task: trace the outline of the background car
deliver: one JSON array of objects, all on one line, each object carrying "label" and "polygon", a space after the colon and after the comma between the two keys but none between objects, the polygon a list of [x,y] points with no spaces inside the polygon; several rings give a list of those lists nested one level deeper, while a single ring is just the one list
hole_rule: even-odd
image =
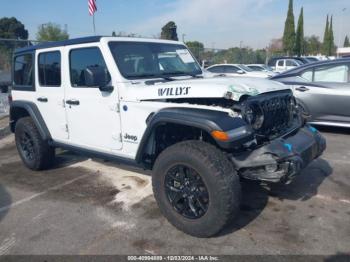
[{"label": "background car", "polygon": [[272,77],[270,76],[274,75],[268,72],[260,72],[254,71],[248,67],[244,65],[240,64],[217,64],[207,68],[206,70],[214,75],[218,75],[239,76],[246,76],[250,77],[267,78]]},{"label": "background car", "polygon": [[269,59],[267,65],[271,67],[274,67],[277,61],[277,60],[286,59],[291,59],[296,60],[301,64],[307,64],[311,62],[312,61],[310,61],[304,57],[300,57],[286,56],[276,56],[278,57],[273,57]]},{"label": "background car", "polygon": [[266,65],[262,64],[248,64],[244,65],[246,66],[253,70],[254,71],[270,72],[273,72],[273,69],[270,67]]},{"label": "background car", "polygon": [[298,102],[305,114],[310,117],[309,121],[315,124],[335,126],[350,127],[350,58],[336,60],[322,61],[304,65],[284,73],[272,77],[272,79],[283,83],[291,87]]},{"label": "background car", "polygon": [[286,58],[288,59],[277,59],[275,65],[271,68],[273,68],[275,72],[279,72],[280,73],[297,67],[302,65],[304,64],[300,61],[295,59]]}]

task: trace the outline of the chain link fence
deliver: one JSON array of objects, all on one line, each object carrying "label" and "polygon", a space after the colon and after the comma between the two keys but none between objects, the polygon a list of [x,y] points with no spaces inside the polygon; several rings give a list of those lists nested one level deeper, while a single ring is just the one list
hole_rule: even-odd
[{"label": "chain link fence", "polygon": [[40,42],[35,40],[30,40],[12,39],[0,38],[0,72],[10,72],[11,70],[11,62],[13,53],[15,49],[20,48],[27,46],[35,45],[36,44]]},{"label": "chain link fence", "polygon": [[38,43],[38,41],[27,40],[13,39],[0,38],[0,118],[8,114],[9,113],[8,94],[9,87],[11,84],[11,77],[12,57],[15,49],[33,45]]},{"label": "chain link fence", "polygon": [[197,48],[189,46],[192,53],[204,68],[214,64],[227,64],[225,63],[234,64],[265,64],[267,59],[269,55],[265,49],[258,50],[254,50],[246,47],[242,48],[236,47],[227,49],[205,48]]},{"label": "chain link fence", "polygon": [[2,93],[0,93],[0,118],[1,118],[6,115],[8,115],[9,111],[8,96],[8,94]]}]

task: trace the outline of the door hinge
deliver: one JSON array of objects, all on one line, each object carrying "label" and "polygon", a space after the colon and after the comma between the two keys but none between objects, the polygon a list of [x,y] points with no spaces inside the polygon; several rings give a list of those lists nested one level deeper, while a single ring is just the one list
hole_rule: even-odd
[{"label": "door hinge", "polygon": [[118,112],[119,114],[120,110],[120,103],[117,103],[116,108],[116,112]]},{"label": "door hinge", "polygon": [[118,134],[120,135],[119,138],[119,142],[122,142],[122,133]]},{"label": "door hinge", "polygon": [[65,128],[66,133],[69,133],[68,125],[66,123]]}]

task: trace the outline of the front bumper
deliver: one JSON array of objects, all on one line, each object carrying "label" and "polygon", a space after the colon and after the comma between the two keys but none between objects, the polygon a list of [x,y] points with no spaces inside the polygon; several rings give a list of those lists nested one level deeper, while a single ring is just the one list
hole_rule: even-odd
[{"label": "front bumper", "polygon": [[263,146],[253,151],[246,152],[236,156],[232,155],[231,159],[237,169],[240,176],[248,179],[272,182],[289,182],[295,176],[313,160],[321,155],[326,147],[326,141],[316,129],[308,125],[306,125],[295,134],[290,136],[278,138]]}]

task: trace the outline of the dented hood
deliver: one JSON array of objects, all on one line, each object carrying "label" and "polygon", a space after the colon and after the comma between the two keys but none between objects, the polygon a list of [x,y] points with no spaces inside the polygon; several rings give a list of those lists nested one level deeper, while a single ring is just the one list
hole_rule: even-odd
[{"label": "dented hood", "polygon": [[151,85],[147,85],[143,83],[133,84],[127,85],[124,95],[125,100],[151,100],[175,98],[216,98],[225,97],[228,91],[232,93],[232,99],[238,101],[242,95],[247,95],[254,96],[263,93],[274,91],[289,89],[288,87],[280,83],[266,79],[243,77],[216,77],[214,78],[202,78],[186,80],[177,80],[164,83],[160,82]]}]

